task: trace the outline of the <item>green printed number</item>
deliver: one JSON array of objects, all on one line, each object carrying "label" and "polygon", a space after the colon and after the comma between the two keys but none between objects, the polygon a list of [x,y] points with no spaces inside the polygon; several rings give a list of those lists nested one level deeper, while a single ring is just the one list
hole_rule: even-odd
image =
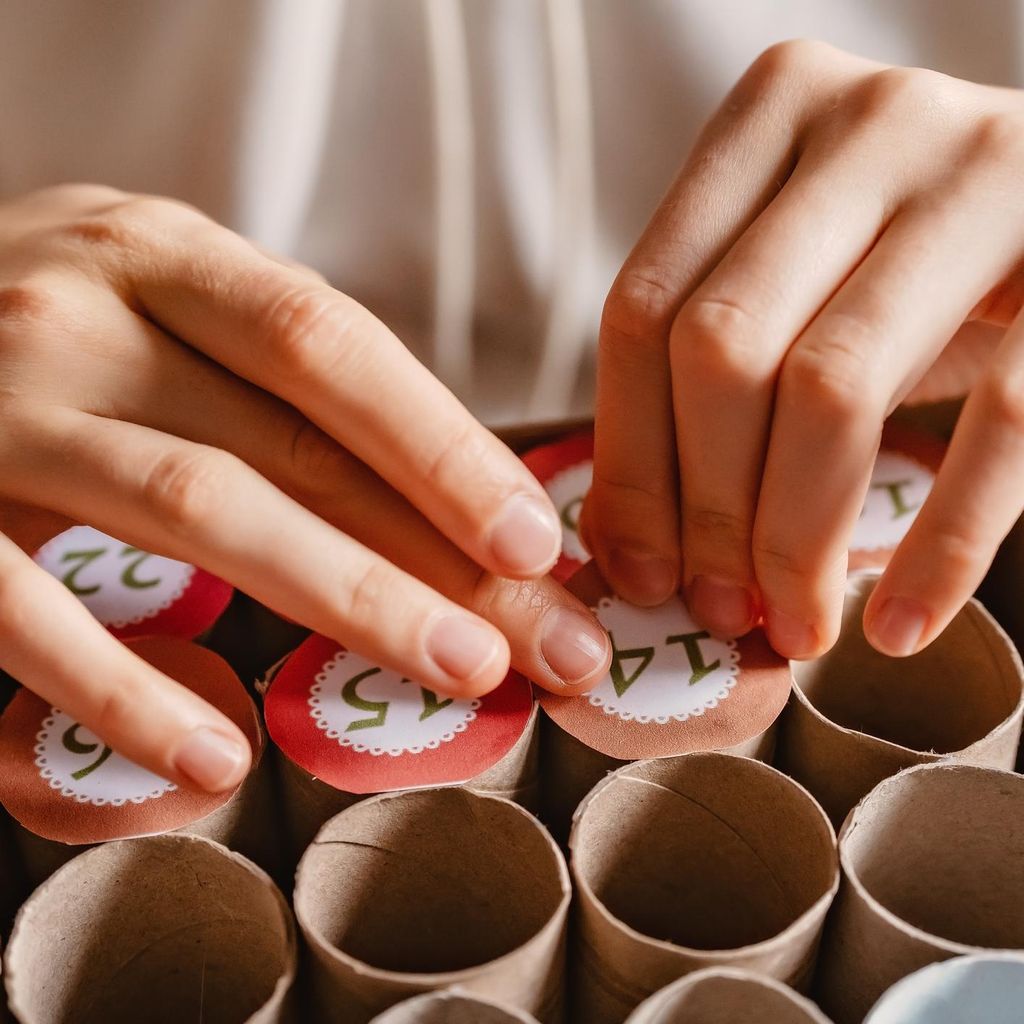
[{"label": "green printed number", "polygon": [[583,502],[583,497],[577,497],[570,500],[562,509],[560,513],[560,518],[563,525],[570,530],[574,532],[578,532],[578,524],[579,516]]},{"label": "green printed number", "polygon": [[[101,590],[101,584],[83,585],[78,578],[83,569],[109,552],[109,546],[91,549],[65,552],[61,558],[61,563],[73,563],[61,578],[61,582],[78,597],[93,595]],[[130,589],[145,589],[158,585],[161,581],[160,577],[141,579],[138,574],[139,567],[153,555],[131,546],[124,546],[117,557],[131,559],[121,573],[120,580],[123,586]]]},{"label": "green printed number", "polygon": [[[612,642],[613,654],[610,670],[611,680],[617,696],[621,698],[649,666],[655,657],[655,650],[653,646],[630,649],[621,649],[617,647],[613,634],[609,633]],[[701,640],[711,638],[705,630],[691,633],[668,636],[665,640],[666,645],[678,643],[683,645],[691,670],[689,681],[690,687],[697,684],[720,667],[721,660],[717,659],[709,665],[705,663],[700,644]],[[639,663],[628,676],[624,671],[623,662],[639,659]]]},{"label": "green printed number", "polygon": [[[355,720],[346,727],[346,732],[383,726],[385,724],[390,702],[366,700],[358,694],[358,686],[365,679],[382,671],[378,666],[359,673],[346,682],[342,689],[342,698],[348,705],[361,711],[372,712],[373,716]],[[422,722],[453,703],[452,697],[440,701],[436,693],[420,686],[423,709],[418,720]],[[406,678],[402,678],[401,683],[411,682]]]},{"label": "green printed number", "polygon": [[910,506],[906,501],[903,491],[912,484],[911,480],[906,479],[885,483],[874,483],[870,485],[871,490],[885,491],[892,506],[892,519],[896,520],[915,511],[920,507],[920,502]]},{"label": "green printed number", "polygon": [[98,757],[90,764],[72,773],[72,779],[81,780],[100,767],[112,754],[111,748],[98,742],[90,743],[83,743],[77,737],[77,732],[80,727],[79,723],[73,723],[64,733],[62,737],[62,745],[70,752],[77,755],[89,755],[102,748]]}]

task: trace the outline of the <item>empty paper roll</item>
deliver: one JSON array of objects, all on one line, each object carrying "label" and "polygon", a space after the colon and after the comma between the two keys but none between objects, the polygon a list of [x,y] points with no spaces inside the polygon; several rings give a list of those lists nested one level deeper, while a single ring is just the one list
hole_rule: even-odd
[{"label": "empty paper roll", "polygon": [[685,974],[708,966],[733,966],[760,972],[799,988],[809,983],[824,917],[839,884],[835,835],[823,811],[797,783],[761,762],[722,753],[694,753],[679,757],[641,762],[621,768],[596,786],[576,812],[570,841],[572,870],[579,905],[573,954],[573,1020],[579,1024],[618,1024],[649,995]]},{"label": "empty paper roll", "polygon": [[899,981],[884,994],[866,1018],[865,1024],[964,1024],[969,1021],[984,1024],[1019,1024],[1024,1014],[1024,954],[989,954],[958,957],[922,968]]},{"label": "empty paper roll", "polygon": [[570,892],[568,873],[560,851],[534,817],[514,803],[455,787],[376,796],[354,805],[325,824],[298,866],[294,906],[309,952],[317,1019],[340,1024],[364,1024],[382,1011],[414,995],[457,986],[468,993],[528,1012],[544,1024],[561,1021],[565,926]]},{"label": "empty paper roll", "polygon": [[875,651],[865,639],[861,624],[864,608],[879,576],[873,573],[853,575],[848,582],[840,639],[830,652],[817,660],[794,664],[794,695],[782,719],[776,763],[813,793],[838,827],[855,803],[883,779],[908,766],[947,758],[994,767],[1013,768],[1024,714],[1024,675],[1019,654],[997,623],[978,602],[971,599],[939,637],[920,653],[908,658],[889,658]]},{"label": "empty paper roll", "polygon": [[723,750],[749,757],[770,757],[774,740],[774,723],[789,697],[792,677],[788,663],[772,650],[760,628],[736,640],[715,639],[695,624],[682,598],[676,596],[657,608],[638,608],[616,597],[593,561],[575,573],[567,586],[593,609],[611,636],[614,653],[609,672],[588,694],[568,697],[545,693],[539,696],[544,715],[542,743],[543,816],[558,840],[566,839],[573,811],[589,790],[609,772],[638,759],[673,756],[696,750]]},{"label": "empty paper roll", "polygon": [[474,699],[444,698],[391,670],[380,668],[324,636],[315,635],[306,640],[278,669],[266,693],[264,707],[268,731],[280,752],[286,816],[295,859],[326,820],[367,795],[400,790],[464,784],[480,791],[515,800],[533,809],[537,802],[538,774],[537,714],[530,683],[513,671],[495,691]]},{"label": "empty paper roll", "polygon": [[703,969],[681,978],[645,1000],[627,1019],[626,1024],[831,1024],[816,1005],[784,984],[768,976],[734,968],[717,967]]},{"label": "empty paper roll", "polygon": [[246,859],[213,842],[193,836],[169,835],[115,842],[91,849],[66,864],[36,891],[20,911],[4,956],[4,978],[11,1008],[20,1024],[173,1024],[200,1020],[207,1024],[275,1024],[286,1019],[286,1005],[295,971],[296,949],[292,919],[284,898],[266,874]]},{"label": "empty paper roll", "polygon": [[263,760],[263,737],[254,703],[226,662],[211,651],[179,638],[152,636],[125,641],[134,652],[217,707],[243,731],[253,750],[253,770],[236,790],[213,794],[178,786],[132,763],[59,708],[52,707],[30,691],[21,689],[0,716],[0,801],[19,825],[15,834],[27,874],[37,884],[86,846],[105,841],[183,830],[219,841],[247,855],[271,871],[277,869],[279,835],[267,823],[273,820],[271,766]]},{"label": "empty paper roll", "polygon": [[850,814],[839,840],[844,881],[829,926],[816,985],[820,1003],[838,1024],[858,1024],[882,993],[902,977],[930,963],[989,949],[1018,950],[1024,947],[1024,777],[1009,772],[952,763],[915,766],[880,784]]},{"label": "empty paper roll", "polygon": [[234,592],[231,585],[198,567],[135,548],[88,526],[81,525],[72,527],[53,538],[36,553],[35,560],[80,599],[98,621],[120,638],[165,634],[193,640],[207,633],[226,610]]},{"label": "empty paper roll", "polygon": [[371,1024],[537,1024],[536,1019],[523,1011],[499,1005],[458,991],[444,991],[416,996],[397,1005],[374,1018]]}]

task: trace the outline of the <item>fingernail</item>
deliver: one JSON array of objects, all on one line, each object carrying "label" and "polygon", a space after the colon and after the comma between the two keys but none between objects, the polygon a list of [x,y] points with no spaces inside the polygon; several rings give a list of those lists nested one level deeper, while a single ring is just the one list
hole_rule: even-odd
[{"label": "fingernail", "polygon": [[929,614],[926,608],[916,601],[902,597],[891,597],[884,602],[878,612],[872,618],[867,630],[869,642],[883,653],[895,657],[905,657],[916,652],[929,621]]},{"label": "fingernail", "polygon": [[427,639],[427,653],[442,671],[456,679],[469,680],[476,676],[499,652],[499,644],[492,630],[468,616],[450,615],[441,619],[432,629]]},{"label": "fingernail", "polygon": [[608,558],[610,581],[619,595],[632,603],[645,606],[661,604],[670,598],[677,588],[678,580],[675,566],[666,559],[657,555],[630,549],[613,549]]},{"label": "fingernail", "polygon": [[784,657],[797,660],[807,659],[816,655],[818,647],[818,636],[813,627],[786,613],[770,608],[765,610],[765,625],[770,644]]},{"label": "fingernail", "polygon": [[753,624],[755,613],[755,603],[749,589],[716,576],[698,575],[691,581],[688,592],[690,610],[701,624],[712,633],[728,637],[734,637],[748,632]]},{"label": "fingernail", "polygon": [[557,557],[561,549],[562,534],[560,525],[553,511],[536,498],[528,495],[517,495],[507,501],[490,535],[490,547],[493,557],[508,570],[519,574],[530,575],[544,571]]},{"label": "fingernail", "polygon": [[604,665],[609,653],[609,640],[607,634],[596,621],[570,608],[558,607],[550,610],[545,617],[540,651],[551,670],[567,685],[574,685],[597,671]]},{"label": "fingernail", "polygon": [[209,727],[199,727],[189,734],[179,748],[173,762],[176,769],[202,789],[214,793],[226,791],[240,783],[247,770],[250,759],[249,752],[237,741]]}]

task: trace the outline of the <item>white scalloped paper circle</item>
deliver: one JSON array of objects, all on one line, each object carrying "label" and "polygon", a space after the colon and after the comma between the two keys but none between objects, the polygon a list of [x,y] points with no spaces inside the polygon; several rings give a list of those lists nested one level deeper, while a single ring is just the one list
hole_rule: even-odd
[{"label": "white scalloped paper circle", "polygon": [[906,534],[931,490],[935,477],[931,470],[909,456],[895,450],[880,450],[877,456],[864,504],[851,538],[850,549],[856,551],[895,548]]},{"label": "white scalloped paper circle", "polygon": [[559,513],[562,529],[562,553],[580,563],[587,563],[590,559],[590,555],[576,530],[568,526],[563,517],[566,508],[571,504],[584,498],[591,487],[593,472],[593,460],[585,460],[557,472],[544,485],[545,489]]},{"label": "white scalloped paper circle", "polygon": [[[398,673],[375,665],[353,652],[338,651],[316,675],[308,700],[311,717],[328,738],[359,753],[397,757],[437,749],[468,729],[481,705],[481,700],[454,700],[436,707],[448,699],[435,696],[435,703],[430,702],[430,693]],[[344,699],[343,691],[346,683],[362,674],[366,674],[356,685],[354,698],[372,707],[354,705]]]},{"label": "white scalloped paper circle", "polygon": [[122,555],[127,545],[89,526],[75,526],[53,538],[36,553],[35,560],[50,574],[59,580],[76,567],[76,560],[65,560],[68,553],[97,551],[106,548],[105,553],[82,564],[75,575],[75,584],[82,589],[100,588],[95,592],[77,595],[97,620],[105,625],[120,629],[145,622],[171,607],[183,596],[195,574],[195,567],[190,564],[150,553],[139,568],[139,580],[157,582],[150,586],[134,588],[123,585],[121,578],[135,556]]},{"label": "white scalloped paper circle", "polygon": [[[691,665],[685,643],[665,643],[668,637],[701,632],[680,598],[675,598],[656,608],[639,608],[615,597],[602,598],[595,610],[601,623],[612,633],[618,651],[642,648],[654,648],[650,663],[622,695],[617,694],[609,672],[588,695],[589,703],[625,721],[664,725],[671,721],[684,722],[715,708],[730,695],[736,684],[739,671],[740,654],[735,641],[725,641],[706,636],[696,641],[704,666],[713,669],[693,684],[688,683],[697,666]],[[623,672],[628,676],[636,666],[635,659],[623,659]]]},{"label": "white scalloped paper circle", "polygon": [[[100,807],[108,805],[118,807],[129,803],[140,804],[151,799],[157,799],[177,789],[176,785],[137,765],[116,752],[109,754],[96,768],[76,780],[74,775],[96,762],[104,750],[104,743],[90,731],[59,709],[51,707],[49,716],[43,721],[33,749],[40,776],[63,797]],[[77,753],[65,746],[64,737],[75,726],[73,737],[77,744],[93,748],[85,753]]]}]

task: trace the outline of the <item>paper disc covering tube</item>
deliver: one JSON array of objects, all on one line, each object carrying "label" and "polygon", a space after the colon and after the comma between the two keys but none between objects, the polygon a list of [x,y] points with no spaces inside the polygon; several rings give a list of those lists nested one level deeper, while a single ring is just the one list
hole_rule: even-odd
[{"label": "paper disc covering tube", "polygon": [[193,640],[209,630],[228,607],[234,592],[231,585],[196,566],[140,550],[87,526],[75,526],[52,539],[36,553],[34,560],[68,588],[111,633],[122,639],[147,635],[171,635]]},{"label": "paper disc covering tube", "polygon": [[394,672],[375,665],[324,636],[313,635],[300,646],[275,675],[264,700],[268,732],[281,752],[289,823],[296,855],[307,845],[324,821],[364,796],[389,791],[463,784],[532,806],[536,803],[537,773],[536,713],[530,683],[513,671],[497,689],[478,699],[445,698]]},{"label": "paper disc covering tube", "polygon": [[443,991],[424,994],[402,1002],[374,1018],[371,1024],[537,1024],[536,1019],[525,1012],[488,1001],[457,991]]},{"label": "paper disc covering tube", "polygon": [[969,1021],[990,1024],[1020,1024],[1024,1012],[1024,955],[991,953],[958,957],[922,968],[899,981],[883,995],[865,1020],[865,1024],[964,1024]]},{"label": "paper disc covering tube", "polygon": [[578,517],[592,480],[594,447],[593,430],[588,429],[555,442],[534,448],[523,455],[522,460],[544,487],[552,501],[560,518],[563,539],[562,552],[551,573],[559,582],[563,582],[591,558],[578,533]]},{"label": "paper disc covering tube", "polygon": [[624,763],[645,758],[673,756],[697,750],[721,749],[751,757],[770,757],[774,736],[773,725],[789,697],[792,679],[789,663],[772,650],[760,628],[735,641],[716,640],[694,623],[681,597],[676,597],[657,608],[643,610],[616,597],[593,561],[576,573],[567,587],[593,609],[612,637],[615,653],[610,671],[587,695],[566,697],[543,693],[539,699],[547,718],[542,746],[544,816],[559,839],[565,838],[574,808],[598,780]]},{"label": "paper disc covering tube", "polygon": [[1008,772],[962,764],[942,763],[911,767],[876,787],[849,816],[839,839],[844,881],[828,929],[816,985],[819,1002],[838,1024],[858,1024],[884,991],[904,976],[932,962],[990,950],[1024,950],[1024,777]]},{"label": "paper disc covering tube", "polygon": [[626,765],[599,783],[577,810],[570,840],[571,864],[578,904],[575,946],[569,958],[575,972],[572,1004],[575,1024],[618,1024],[649,995],[685,974],[708,966],[732,966],[763,973],[800,989],[809,983],[823,921],[839,884],[835,835],[823,811],[803,788],[773,768],[745,757],[709,752]]},{"label": "paper disc covering tube", "polygon": [[863,610],[879,576],[875,573],[852,576],[848,583],[840,637],[834,649],[815,661],[794,664],[794,696],[782,719],[776,763],[813,792],[838,827],[856,802],[883,779],[910,765],[947,758],[994,767],[1013,768],[1024,714],[1024,675],[1019,654],[997,623],[977,601],[970,600],[941,635],[919,654],[906,658],[890,658],[876,652],[865,639],[861,624]]},{"label": "paper disc covering tube", "polygon": [[209,840],[180,834],[111,843],[89,850],[66,864],[35,892],[19,913],[4,958],[4,978],[11,1008],[21,1024],[179,1024],[198,1020],[208,1024],[274,1024],[287,1019],[284,1012],[297,961],[293,920],[284,899],[267,875],[243,857]]},{"label": "paper disc covering tube", "polygon": [[252,747],[254,769],[236,790],[213,794],[177,786],[111,751],[95,734],[27,689],[21,689],[0,717],[0,802],[23,828],[17,836],[29,874],[37,883],[76,853],[76,847],[117,839],[156,834],[181,829],[221,841],[273,867],[273,855],[278,836],[266,824],[269,807],[269,775],[260,763],[263,743],[256,710],[239,679],[219,656],[190,642],[171,637],[147,637],[125,642],[132,651],[218,708],[240,728]]},{"label": "paper disc covering tube", "polygon": [[530,1013],[544,1024],[561,1021],[565,929],[571,887],[564,859],[552,839],[532,815],[511,801],[477,794],[462,787],[379,795],[360,802],[328,821],[304,855],[297,870],[294,907],[307,944],[319,1018],[328,1024],[365,1024],[376,1014],[416,994],[457,986],[467,993]]},{"label": "paper disc covering tube", "polygon": [[768,976],[734,968],[719,967],[702,969],[680,979],[646,999],[628,1018],[625,1024],[831,1024],[816,1005],[787,986]]}]

